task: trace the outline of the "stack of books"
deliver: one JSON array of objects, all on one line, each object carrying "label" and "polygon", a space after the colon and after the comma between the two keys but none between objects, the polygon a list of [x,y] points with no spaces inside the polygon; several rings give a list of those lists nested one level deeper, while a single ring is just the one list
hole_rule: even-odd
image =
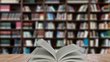
[{"label": "stack of books", "polygon": [[24,6],[22,10],[25,12],[31,12],[31,8],[28,6]]},{"label": "stack of books", "polygon": [[0,23],[0,29],[11,29],[11,23],[9,22],[4,22]]},{"label": "stack of books", "polygon": [[59,0],[45,0],[45,3],[59,3],[61,1]]},{"label": "stack of books", "polygon": [[94,31],[90,31],[90,38],[98,38],[98,32]]},{"label": "stack of books", "polygon": [[10,40],[8,40],[4,39],[6,40],[1,40],[1,44],[0,45],[3,46],[10,46]]},{"label": "stack of books", "polygon": [[0,0],[0,3],[19,3],[20,0]]},{"label": "stack of books", "polygon": [[67,23],[66,27],[67,25],[67,29],[76,29],[76,24],[74,23]]},{"label": "stack of books", "polygon": [[88,31],[78,31],[77,36],[77,38],[87,38],[88,36]]},{"label": "stack of books", "polygon": [[110,22],[101,22],[103,23],[99,23],[99,29],[110,29]]},{"label": "stack of books", "polygon": [[55,29],[54,23],[50,23],[52,22],[46,24],[46,29]]},{"label": "stack of books", "polygon": [[83,23],[80,24],[80,29],[88,29],[88,23],[85,22]]},{"label": "stack of books", "polygon": [[57,28],[58,29],[65,29],[66,28],[65,23],[58,23]]},{"label": "stack of books", "polygon": [[11,38],[11,31],[0,31],[0,35],[1,33],[0,37],[3,38]]},{"label": "stack of books", "polygon": [[65,32],[61,31],[57,31],[56,37],[59,38],[65,38]]},{"label": "stack of books", "polygon": [[53,32],[51,31],[46,31],[45,34],[45,38],[53,38]]},{"label": "stack of books", "polygon": [[37,12],[35,15],[35,13],[31,15],[32,20],[44,20],[45,16],[44,13],[37,14]]},{"label": "stack of books", "polygon": [[21,18],[21,14],[19,13],[2,13],[1,16],[1,20],[20,20]]},{"label": "stack of books", "polygon": [[23,25],[23,29],[32,29],[33,27],[32,28],[33,24],[32,22],[24,22]]},{"label": "stack of books", "polygon": [[12,38],[20,38],[21,36],[21,32],[19,31],[12,31]]},{"label": "stack of books", "polygon": [[7,12],[9,12],[11,9],[10,5],[0,5],[0,11]]},{"label": "stack of books", "polygon": [[68,32],[67,35],[68,38],[74,38],[75,36],[73,32]]},{"label": "stack of books", "polygon": [[32,38],[32,36],[31,32],[27,31],[24,31],[23,33],[23,37],[26,38]]},{"label": "stack of books", "polygon": [[36,22],[35,27],[37,29],[43,29],[44,28],[44,24],[41,22]]}]

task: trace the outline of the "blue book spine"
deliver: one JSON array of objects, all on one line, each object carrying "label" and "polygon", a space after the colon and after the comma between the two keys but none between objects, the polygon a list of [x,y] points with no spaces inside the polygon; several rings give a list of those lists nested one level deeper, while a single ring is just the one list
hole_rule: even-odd
[{"label": "blue book spine", "polygon": [[89,41],[86,37],[83,41],[84,45],[85,46],[89,46]]}]

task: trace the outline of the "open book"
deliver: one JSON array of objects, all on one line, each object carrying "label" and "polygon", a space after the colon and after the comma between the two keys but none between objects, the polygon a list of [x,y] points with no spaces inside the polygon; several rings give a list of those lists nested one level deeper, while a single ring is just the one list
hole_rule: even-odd
[{"label": "open book", "polygon": [[84,60],[85,56],[81,53],[83,53],[81,50],[83,49],[73,44],[60,48],[56,53],[55,50],[49,45],[51,44],[49,44],[45,41],[42,39],[41,40],[37,40],[39,41],[37,42],[40,47],[38,47],[32,52],[30,60],[27,62],[86,62]]}]

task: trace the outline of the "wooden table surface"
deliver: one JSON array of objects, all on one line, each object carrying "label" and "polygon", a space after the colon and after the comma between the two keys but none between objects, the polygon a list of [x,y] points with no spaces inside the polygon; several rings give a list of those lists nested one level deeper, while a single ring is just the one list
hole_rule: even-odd
[{"label": "wooden table surface", "polygon": [[[29,55],[17,54],[14,54],[10,55],[0,55],[0,62],[27,62],[28,58],[29,60]],[[105,54],[101,55],[97,54],[89,54],[91,55],[87,55],[85,59],[86,59],[86,62],[110,62],[110,54]]]}]

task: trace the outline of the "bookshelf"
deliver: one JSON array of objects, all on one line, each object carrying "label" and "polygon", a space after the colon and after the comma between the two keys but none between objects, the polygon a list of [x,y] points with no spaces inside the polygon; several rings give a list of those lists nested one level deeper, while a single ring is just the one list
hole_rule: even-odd
[{"label": "bookshelf", "polygon": [[109,28],[110,30],[110,1],[104,0],[83,0],[85,1],[79,0],[55,0],[12,0],[9,2],[6,0],[1,0],[0,5],[0,53],[3,54],[30,54],[37,45],[37,40],[42,38],[46,40],[53,48],[57,49],[70,44],[74,43],[82,47],[89,53],[105,54],[110,47],[110,36],[109,32],[110,34]]}]

